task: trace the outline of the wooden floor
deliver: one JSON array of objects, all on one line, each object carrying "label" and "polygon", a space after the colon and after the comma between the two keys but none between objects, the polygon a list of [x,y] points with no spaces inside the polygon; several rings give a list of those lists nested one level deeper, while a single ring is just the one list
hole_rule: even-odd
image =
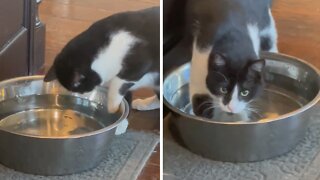
[{"label": "wooden floor", "polygon": [[[43,0],[40,6],[40,20],[46,24],[46,42],[45,65],[45,69],[48,69],[51,65],[56,55],[64,46],[69,40],[89,27],[94,22],[100,19],[122,11],[136,10],[159,5],[159,0]],[[134,128],[146,130],[146,129],[159,131],[159,111],[152,111],[150,112],[133,112],[129,118],[131,123],[133,121],[132,127]],[[158,145],[142,172],[139,178],[141,180],[153,180],[160,179],[160,149]],[[144,97],[148,96],[152,93],[146,90],[135,92],[134,97]]]},{"label": "wooden floor", "polygon": [[273,14],[275,19],[278,30],[279,36],[279,51],[286,54],[298,57],[309,62],[314,65],[318,68],[320,68],[320,0],[303,0],[305,1],[297,0],[274,0],[273,10]]}]

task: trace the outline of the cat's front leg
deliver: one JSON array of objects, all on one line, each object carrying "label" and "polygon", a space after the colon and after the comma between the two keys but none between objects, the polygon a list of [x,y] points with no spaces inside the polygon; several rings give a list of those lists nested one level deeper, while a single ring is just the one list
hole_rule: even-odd
[{"label": "cat's front leg", "polygon": [[211,53],[212,47],[202,48],[201,48],[196,45],[196,40],[193,45],[192,56],[190,71],[189,95],[189,99],[191,103],[193,109],[193,113],[198,116],[209,118],[212,118],[214,110],[211,106],[213,105],[212,98],[208,95],[209,93],[206,82],[206,80],[208,73],[208,61]]},{"label": "cat's front leg", "polygon": [[134,84],[125,80],[118,78],[120,77],[116,77],[112,79],[109,86],[108,97],[108,109],[109,113],[113,113],[117,112],[122,101],[124,97],[128,91]]}]

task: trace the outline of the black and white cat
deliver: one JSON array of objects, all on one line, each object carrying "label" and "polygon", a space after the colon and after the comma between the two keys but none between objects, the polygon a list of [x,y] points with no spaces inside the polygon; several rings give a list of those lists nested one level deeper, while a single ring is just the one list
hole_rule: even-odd
[{"label": "black and white cat", "polygon": [[[85,31],[80,34],[70,41],[56,57],[53,65],[45,77],[45,81],[50,81],[57,79],[63,87],[71,91],[76,92],[83,93],[92,91],[97,85],[105,85],[109,87],[108,96],[108,108],[109,112],[116,112],[123,98],[129,91],[145,87],[153,88],[157,94],[159,94],[160,50],[160,11],[159,6],[147,9],[116,14],[96,22]],[[133,108],[143,110],[154,109],[160,106],[158,97],[154,96],[143,100],[137,100],[132,103]]]},{"label": "black and white cat", "polygon": [[194,114],[208,118],[213,118],[216,110],[233,114],[244,113],[256,110],[250,105],[262,87],[262,71],[265,65],[265,60],[259,58],[260,50],[277,52],[277,34],[274,20],[271,13],[271,0],[197,0],[190,0],[187,5],[187,24],[189,24],[189,34],[193,39],[191,70],[190,85],[190,100],[192,103]]}]

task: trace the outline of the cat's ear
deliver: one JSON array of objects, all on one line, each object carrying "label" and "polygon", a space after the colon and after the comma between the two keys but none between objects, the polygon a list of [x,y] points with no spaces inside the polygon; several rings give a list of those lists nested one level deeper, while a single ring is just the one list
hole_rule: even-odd
[{"label": "cat's ear", "polygon": [[226,59],[221,54],[217,53],[215,53],[215,55],[214,53],[210,59],[210,66],[213,67],[224,67],[226,64]]},{"label": "cat's ear", "polygon": [[52,66],[47,73],[44,78],[44,82],[48,82],[52,81],[56,79],[56,75],[54,66]]},{"label": "cat's ear", "polygon": [[259,59],[261,60],[256,60],[251,63],[249,67],[249,70],[252,71],[259,72],[260,74],[263,70],[265,66],[265,60],[263,59]]}]

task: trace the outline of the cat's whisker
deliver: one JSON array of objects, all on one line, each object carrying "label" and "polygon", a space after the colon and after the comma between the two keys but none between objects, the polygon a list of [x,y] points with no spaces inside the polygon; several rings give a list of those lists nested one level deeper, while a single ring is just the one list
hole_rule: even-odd
[{"label": "cat's whisker", "polygon": [[203,111],[205,112],[212,109],[217,108],[220,106],[211,106],[207,108]]},{"label": "cat's whisker", "polygon": [[255,106],[259,104],[255,103],[258,102],[257,99],[252,99],[246,104],[251,105],[253,105],[254,103]]},{"label": "cat's whisker", "polygon": [[199,108],[205,105],[209,105],[214,104],[210,101],[205,101],[203,102],[198,106]]},{"label": "cat's whisker", "polygon": [[250,113],[252,112],[259,116],[261,118],[264,116],[256,109],[251,108],[247,108],[246,111]]},{"label": "cat's whisker", "polygon": [[246,109],[252,112],[259,113],[260,113],[260,110],[258,108],[254,107],[250,106],[252,107],[248,106]]},{"label": "cat's whisker", "polygon": [[257,113],[260,113],[258,109],[248,108],[249,111]]},{"label": "cat's whisker", "polygon": [[210,109],[219,108],[219,106],[212,106],[210,107],[208,108]]},{"label": "cat's whisker", "polygon": [[250,106],[246,108],[251,109],[253,109],[259,111],[260,111],[260,108],[256,106]]},{"label": "cat's whisker", "polygon": [[[259,109],[259,106],[261,105],[248,103],[247,106],[247,108]],[[250,101],[249,100],[249,102],[250,102]]]},{"label": "cat's whisker", "polygon": [[220,106],[219,102],[213,101],[213,104],[219,106]]}]

